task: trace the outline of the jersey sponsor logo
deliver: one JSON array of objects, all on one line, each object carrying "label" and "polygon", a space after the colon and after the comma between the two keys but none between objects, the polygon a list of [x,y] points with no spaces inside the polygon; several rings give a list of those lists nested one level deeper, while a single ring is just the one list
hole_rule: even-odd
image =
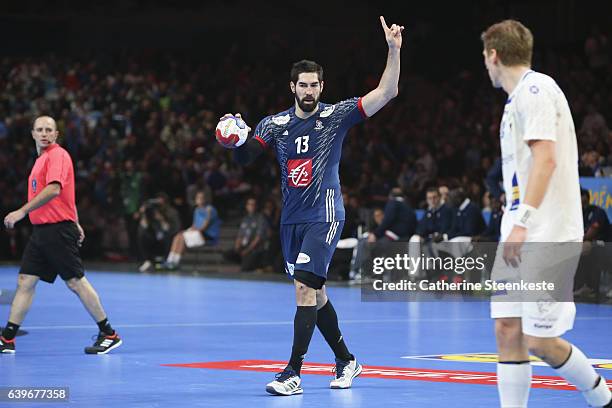
[{"label": "jersey sponsor logo", "polygon": [[273,123],[280,126],[287,124],[290,120],[290,115],[288,114],[286,115],[273,117],[272,120]]},{"label": "jersey sponsor logo", "polygon": [[[471,384],[479,384],[495,386],[497,382],[496,374],[492,372],[483,372],[416,368],[375,366],[363,366],[361,377],[368,378],[450,383]],[[263,372],[278,372],[284,370],[287,361],[251,360],[239,360],[237,361],[201,362],[182,364],[162,364],[162,366],[171,367],[209,369]],[[547,376],[532,376],[532,387],[537,388],[563,390],[576,390],[576,388],[561,377]],[[302,374],[324,375],[328,377],[334,365],[317,363],[304,363],[301,370]],[[607,381],[608,387],[612,387],[612,381]]]},{"label": "jersey sponsor logo", "polygon": [[310,256],[304,253],[300,252],[298,255],[296,262],[296,264],[305,264],[310,262],[311,260]]},{"label": "jersey sponsor logo", "polygon": [[288,130],[286,130],[281,134],[284,136],[288,136],[289,135]]},{"label": "jersey sponsor logo", "polygon": [[335,105],[331,105],[324,108],[322,112],[321,112],[319,116],[322,118],[324,118],[328,117],[332,114],[335,109]]},{"label": "jersey sponsor logo", "polygon": [[300,188],[306,187],[311,184],[312,178],[312,158],[308,158],[306,159],[296,159],[288,160],[288,181],[289,187],[293,187]]},{"label": "jersey sponsor logo", "polygon": [[[402,356],[403,359],[418,360],[424,360],[443,361],[465,363],[499,363],[498,354],[489,352],[477,352],[479,353],[455,354],[423,355],[417,356]],[[589,363],[595,368],[600,369],[612,369],[612,359],[588,359]],[[529,356],[529,359],[532,365],[537,366],[549,366],[536,356]]]},{"label": "jersey sponsor logo", "polygon": [[318,131],[323,129],[324,128],[323,124],[320,120],[316,120],[314,128],[314,130],[316,130]]},{"label": "jersey sponsor logo", "polygon": [[37,189],[37,182],[35,178],[33,178],[31,184],[33,194],[34,193],[36,193]]}]

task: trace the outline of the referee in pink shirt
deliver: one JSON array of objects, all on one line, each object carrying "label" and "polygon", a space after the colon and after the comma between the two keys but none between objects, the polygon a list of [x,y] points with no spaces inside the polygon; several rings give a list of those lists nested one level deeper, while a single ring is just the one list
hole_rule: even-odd
[{"label": "referee in pink shirt", "polygon": [[28,214],[33,225],[33,233],[25,249],[17,284],[17,290],[10,311],[8,322],[0,337],[0,353],[15,353],[15,336],[32,303],[36,286],[39,280],[52,284],[59,274],[66,284],[79,298],[99,327],[99,334],[93,346],[84,348],[86,354],[105,354],[122,344],[122,340],[111,326],[97,294],[84,275],[84,269],[78,248],[85,238],[84,232],[79,223],[75,202],[75,185],[73,165],[70,155],[56,141],[59,133],[54,119],[48,116],[41,116],[35,119],[31,133],[36,145],[38,156],[28,180],[28,202],[19,209],[8,214],[4,219],[5,228],[11,228]]}]

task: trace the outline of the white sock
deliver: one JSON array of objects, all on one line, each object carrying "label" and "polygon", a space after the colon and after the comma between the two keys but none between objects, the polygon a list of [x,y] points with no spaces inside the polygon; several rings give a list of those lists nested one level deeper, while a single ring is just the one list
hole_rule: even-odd
[{"label": "white sock", "polygon": [[610,402],[612,395],[604,379],[600,377],[589,362],[587,358],[582,351],[575,346],[571,344],[571,353],[567,361],[555,370],[565,379],[577,387],[583,394],[589,405],[595,407],[600,407],[604,406]]},{"label": "white sock", "polygon": [[532,368],[530,362],[512,362],[508,363],[497,363],[497,377],[498,391],[502,408],[525,408],[527,405],[531,384]]}]

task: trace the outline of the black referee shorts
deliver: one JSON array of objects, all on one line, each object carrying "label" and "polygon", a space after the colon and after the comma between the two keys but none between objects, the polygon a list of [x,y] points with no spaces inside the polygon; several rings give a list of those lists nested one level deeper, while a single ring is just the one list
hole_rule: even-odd
[{"label": "black referee shorts", "polygon": [[58,275],[65,281],[74,278],[83,278],[84,270],[78,247],[79,233],[75,223],[70,221],[51,224],[34,225],[33,233],[24,251],[20,274],[39,276],[42,281],[53,283]]}]

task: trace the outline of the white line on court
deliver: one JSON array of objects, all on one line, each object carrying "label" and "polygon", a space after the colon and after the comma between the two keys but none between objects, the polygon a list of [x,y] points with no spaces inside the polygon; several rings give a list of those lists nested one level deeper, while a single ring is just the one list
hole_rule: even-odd
[{"label": "white line on court", "polygon": [[[204,322],[182,323],[133,324],[115,324],[112,326],[119,329],[124,328],[134,329],[145,328],[178,327],[231,327],[254,326],[268,326],[293,325],[293,320],[289,321],[257,321],[251,322],[247,321],[241,322]],[[399,323],[431,323],[448,322],[447,318],[411,318],[407,319],[378,319],[366,320],[362,319],[356,320],[340,320],[340,324],[376,324]],[[60,325],[56,326],[31,326],[23,327],[24,330],[60,330],[83,329],[91,329],[92,325]],[[489,321],[492,319],[488,318],[465,318],[453,319],[453,322],[468,322]],[[577,317],[576,320],[612,320],[612,316],[601,316],[599,317]]]}]

